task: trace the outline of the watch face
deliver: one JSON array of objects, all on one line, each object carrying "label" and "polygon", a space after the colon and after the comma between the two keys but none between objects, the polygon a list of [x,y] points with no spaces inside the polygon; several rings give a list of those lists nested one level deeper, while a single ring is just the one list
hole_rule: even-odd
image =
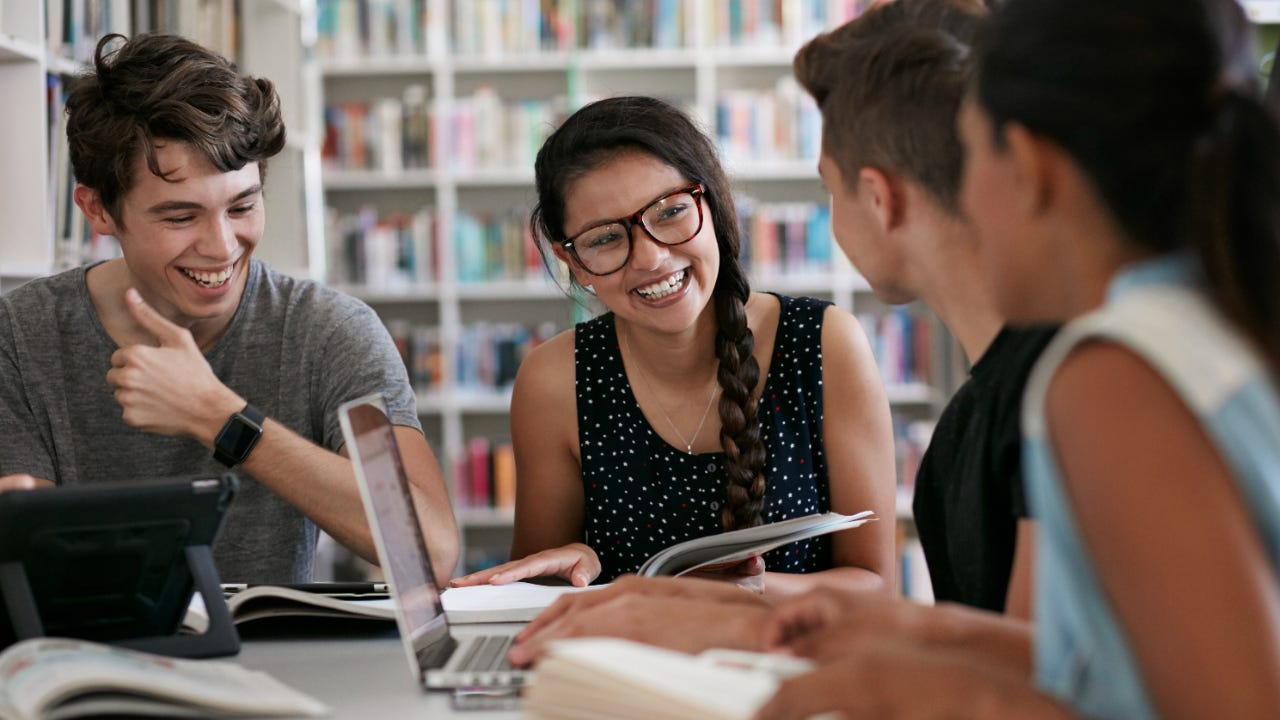
[{"label": "watch face", "polygon": [[235,413],[228,421],[219,434],[215,442],[215,450],[219,460],[228,464],[237,464],[243,461],[258,440],[262,432],[261,427],[239,413]]}]

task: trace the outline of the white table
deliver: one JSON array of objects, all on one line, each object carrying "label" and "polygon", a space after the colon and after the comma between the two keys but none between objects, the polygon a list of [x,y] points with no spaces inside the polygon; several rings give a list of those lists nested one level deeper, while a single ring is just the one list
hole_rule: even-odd
[{"label": "white table", "polygon": [[[309,694],[328,705],[335,720],[399,720],[403,718],[468,718],[472,720],[509,720],[520,717],[520,711],[474,710],[465,712],[452,709],[450,692],[426,691],[411,675],[407,658],[394,629],[384,634],[363,633],[349,636],[305,637],[274,639],[244,639],[237,661],[245,667],[265,671],[286,684]],[[503,625],[454,625],[455,635],[492,632]]]}]

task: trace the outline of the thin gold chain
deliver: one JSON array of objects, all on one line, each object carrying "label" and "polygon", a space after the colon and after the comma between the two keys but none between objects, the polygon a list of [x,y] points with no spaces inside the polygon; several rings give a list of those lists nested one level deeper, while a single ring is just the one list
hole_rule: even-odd
[{"label": "thin gold chain", "polygon": [[[687,454],[693,455],[693,446],[699,435],[709,414],[709,410],[720,390],[718,385],[713,388],[701,418],[691,438],[686,439],[663,406],[656,392],[653,388],[637,356],[635,366],[640,375],[641,379],[652,396],[661,413],[681,442],[685,445]],[[711,381],[716,382],[714,373]]]}]

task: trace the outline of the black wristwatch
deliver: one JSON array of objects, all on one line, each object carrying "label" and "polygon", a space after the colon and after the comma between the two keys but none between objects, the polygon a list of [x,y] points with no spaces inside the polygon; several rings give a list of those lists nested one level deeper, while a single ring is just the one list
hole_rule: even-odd
[{"label": "black wristwatch", "polygon": [[233,467],[244,462],[262,435],[265,416],[251,404],[246,404],[245,408],[239,412],[232,414],[216,437],[214,443],[214,458],[228,467]]}]

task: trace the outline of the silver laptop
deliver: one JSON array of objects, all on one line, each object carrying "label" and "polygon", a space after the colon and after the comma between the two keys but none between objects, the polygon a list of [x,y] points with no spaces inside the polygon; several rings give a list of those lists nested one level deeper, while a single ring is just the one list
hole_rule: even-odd
[{"label": "silver laptop", "polygon": [[338,412],[348,452],[352,460],[377,552],[393,601],[400,634],[414,675],[428,688],[438,689],[468,687],[510,687],[523,685],[528,673],[511,667],[506,656],[516,629],[504,634],[453,636],[444,613],[423,534],[418,525],[407,478],[382,396],[374,395],[343,404]]}]

